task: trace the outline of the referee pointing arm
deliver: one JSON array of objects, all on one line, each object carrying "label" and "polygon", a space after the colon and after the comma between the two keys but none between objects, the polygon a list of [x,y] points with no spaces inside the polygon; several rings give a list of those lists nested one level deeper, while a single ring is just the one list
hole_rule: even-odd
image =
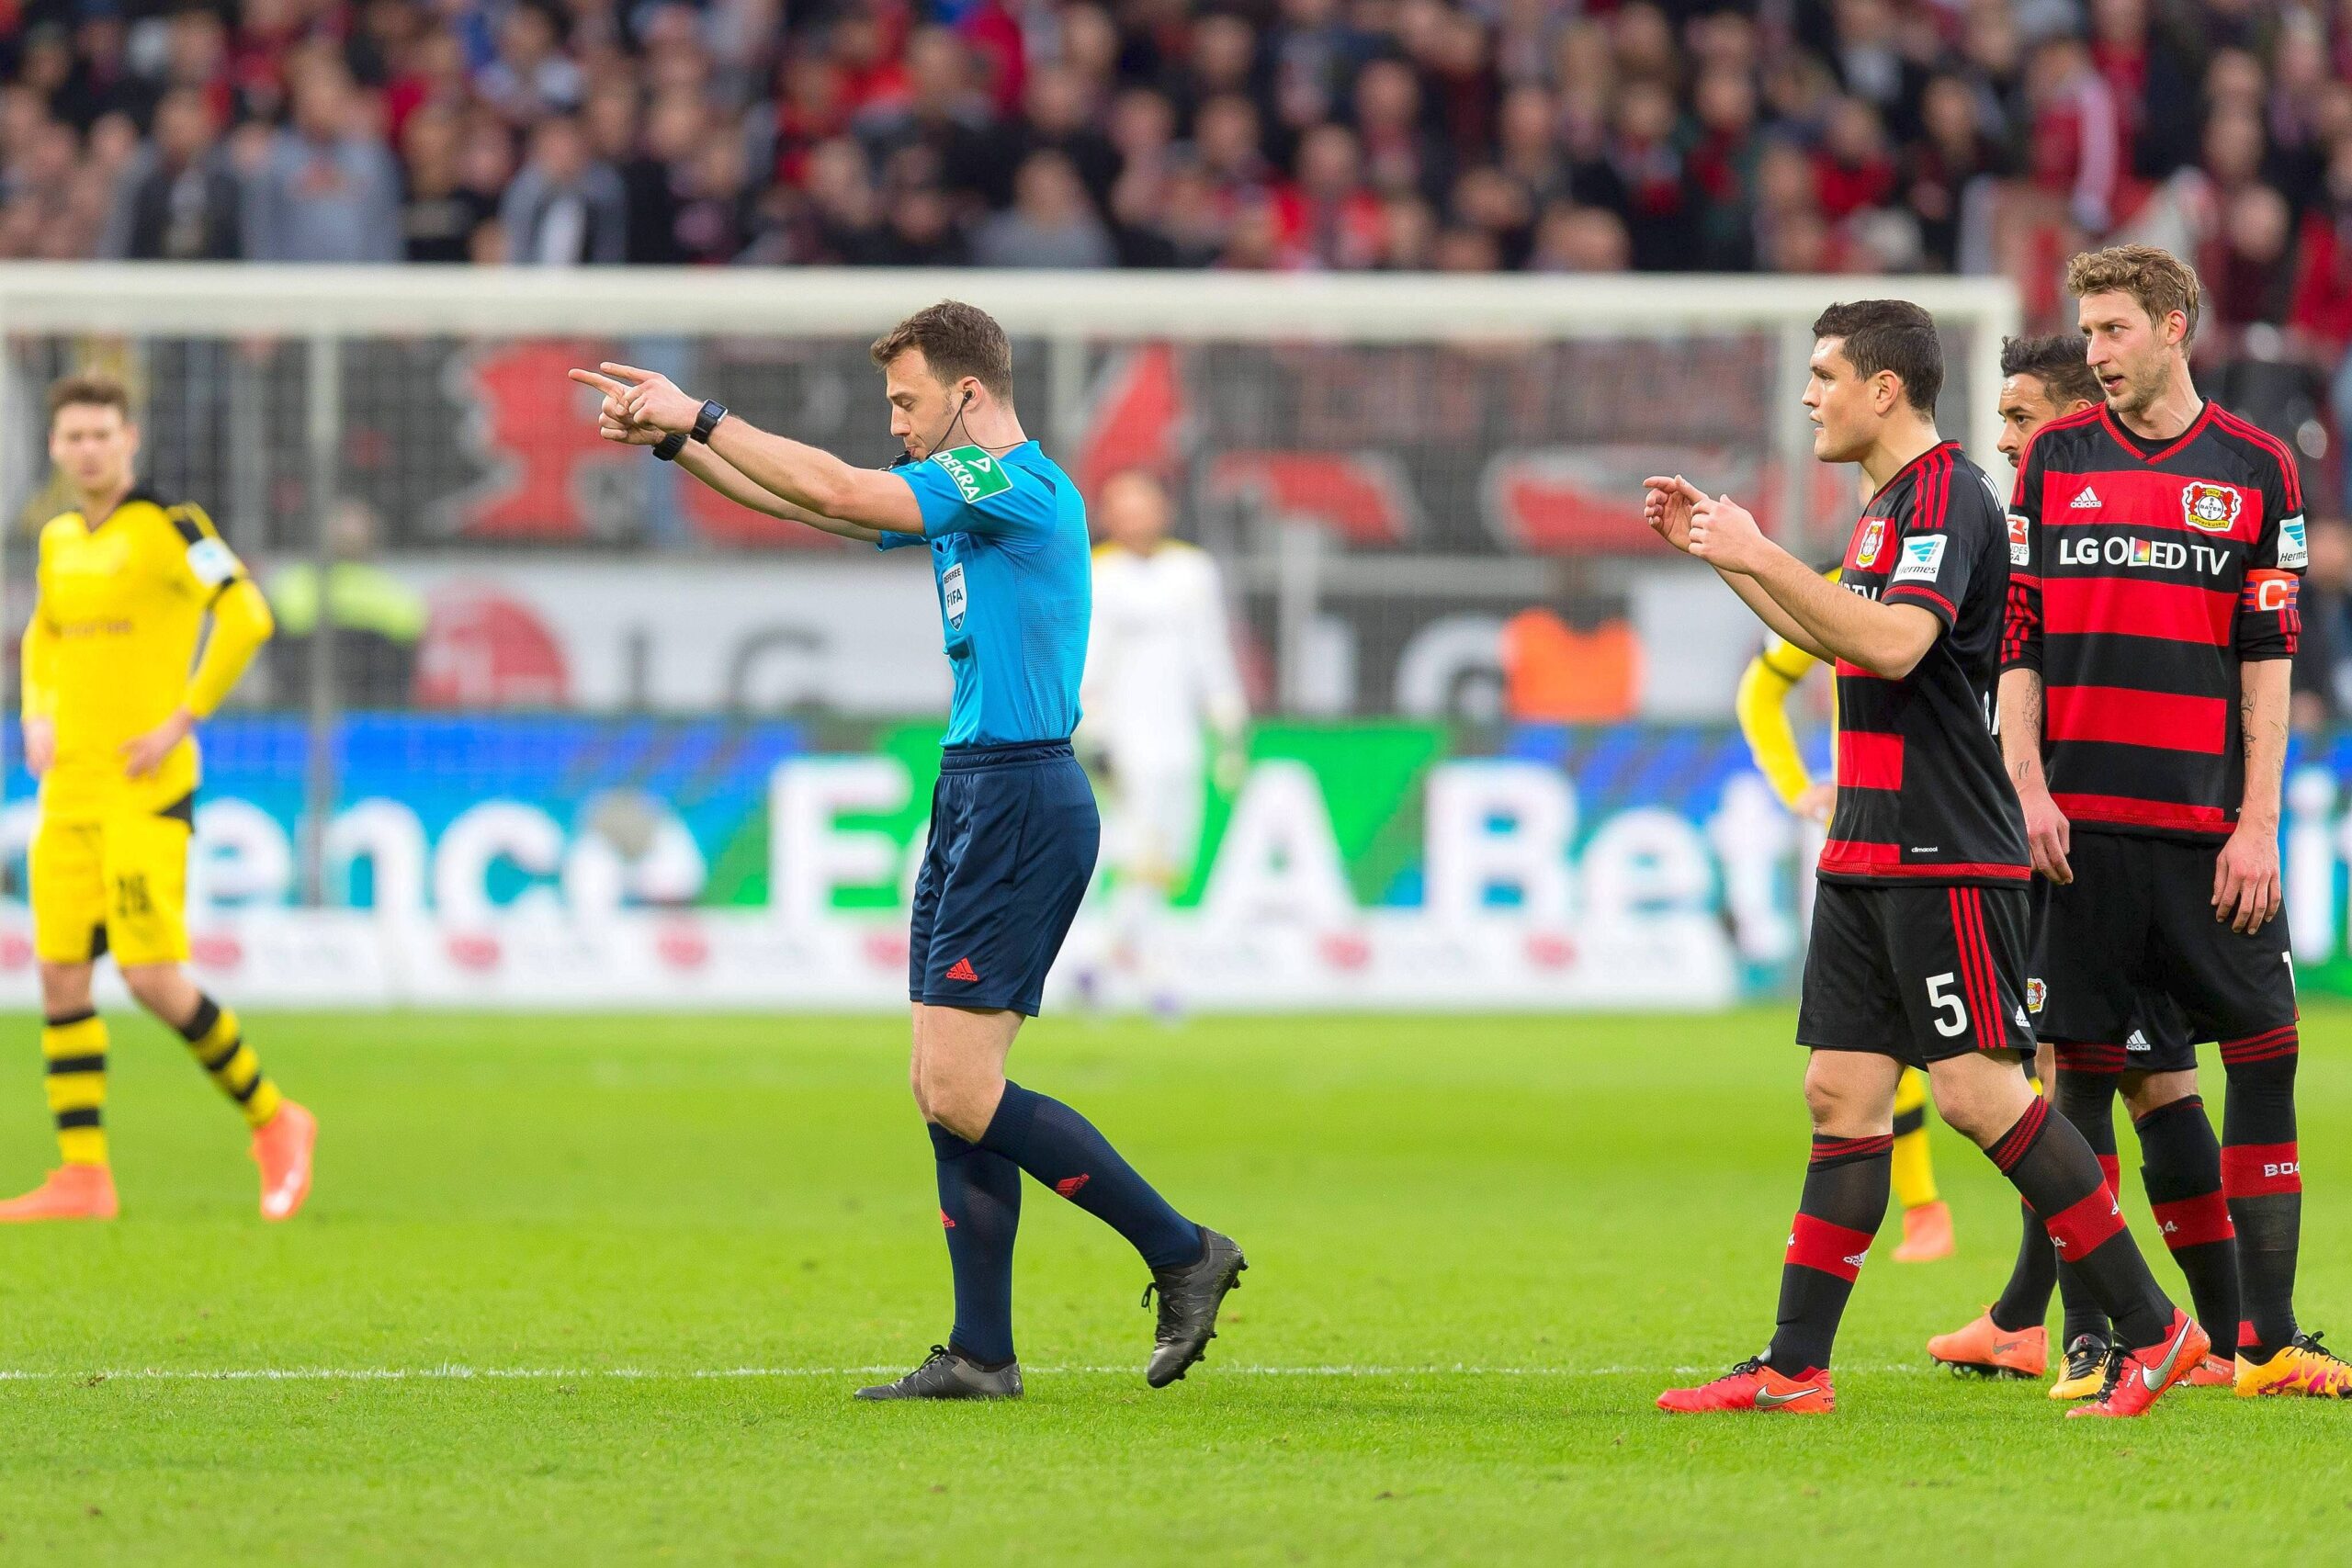
[{"label": "referee pointing arm", "polygon": [[820,449],[762,431],[653,373],[611,363],[571,378],[603,393],[599,430],[607,440],[648,446],[741,503],[883,548],[928,547],[954,681],[951,713],[910,927],[911,1086],[934,1148],[940,1206],[955,1279],[956,1317],[947,1343],[896,1382],[859,1391],[862,1399],[1013,1397],[1023,1392],[1011,1325],[1012,1266],[1023,1170],[1121,1232],[1149,1266],[1159,1314],[1147,1380],[1157,1388],[1176,1381],[1205,1352],[1223,1297],[1247,1265],[1235,1243],[1178,1213],[1077,1111],[1006,1079],[1006,1057],[1023,1021],[1038,1013],[1043,986],[1093,871],[1101,828],[1091,790],[1070,749],[1090,616],[1090,553],[1084,503],[1070,478],[1023,434],[1014,404],[1010,344],[999,322],[973,306],[947,300],[910,316],[873,345],[904,457],[888,470],[862,469]]}]

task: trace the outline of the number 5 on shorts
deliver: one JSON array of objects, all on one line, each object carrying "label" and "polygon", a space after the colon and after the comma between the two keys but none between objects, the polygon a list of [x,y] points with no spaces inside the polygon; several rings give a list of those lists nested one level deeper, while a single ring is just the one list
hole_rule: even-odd
[{"label": "number 5 on shorts", "polygon": [[1970,1027],[1967,1012],[1962,998],[1951,989],[1957,978],[1955,972],[1947,972],[1927,977],[1926,985],[1928,1000],[1938,1014],[1933,1022],[1939,1035],[1949,1038],[1962,1035]]}]

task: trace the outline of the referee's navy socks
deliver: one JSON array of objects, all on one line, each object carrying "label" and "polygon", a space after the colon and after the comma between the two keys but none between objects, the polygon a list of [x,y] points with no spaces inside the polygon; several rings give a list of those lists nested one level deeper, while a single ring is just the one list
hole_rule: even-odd
[{"label": "referee's navy socks", "polygon": [[1068,1105],[1008,1081],[999,1106],[978,1145],[1011,1159],[1025,1171],[1119,1232],[1154,1269],[1188,1264],[1201,1257],[1204,1243],[1200,1228],[1179,1213],[1127,1164],[1095,1127]]},{"label": "referee's navy socks", "polygon": [[933,1122],[927,1127],[934,1146],[941,1221],[950,1254],[956,1309],[951,1348],[990,1368],[1015,1359],[1012,1330],[1012,1261],[1022,1200],[1021,1171],[1012,1160],[972,1144]]}]

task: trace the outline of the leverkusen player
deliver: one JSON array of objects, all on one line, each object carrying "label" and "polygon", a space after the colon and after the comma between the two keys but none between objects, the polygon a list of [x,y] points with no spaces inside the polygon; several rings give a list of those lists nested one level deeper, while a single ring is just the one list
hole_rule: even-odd
[{"label": "leverkusen player", "polygon": [[1819,658],[1838,660],[1838,799],[1823,854],[1797,1034],[1811,1050],[1804,1089],[1815,1128],[1808,1172],[1785,1257],[1776,1331],[1767,1350],[1707,1384],[1663,1393],[1663,1410],[1826,1413],[1836,1407],[1829,1364],[1838,1325],[1886,1208],[1894,1086],[1905,1064],[1928,1070],[1943,1119],[1980,1145],[2039,1214],[2112,1319],[2128,1351],[2109,1396],[2068,1415],[2142,1415],[2205,1353],[2206,1335],[2157,1288],[2089,1145],[2031,1089],[2019,1066],[2034,1050],[2024,987],[2030,873],[2023,822],[1988,722],[2009,564],[2001,509],[1988,479],[1933,424],[1943,359],[1933,318],[1907,301],[1877,300],[1834,306],[1818,319],[1804,403],[1816,425],[1815,457],[1859,464],[1881,488],[1854,531],[1836,585],[1766,538],[1747,511],[1679,477],[1649,479],[1645,515],[1667,541],[1707,561],[1769,627]]},{"label": "leverkusen player", "polygon": [[[2045,1029],[2056,1044],[2062,1099],[2106,1108],[2131,1054],[2121,1049],[2133,987],[2159,988],[2181,1005],[2194,1039],[2217,1039],[2228,1082],[2219,1158],[2220,1190],[2157,1194],[2156,1213],[2191,1280],[2223,1269],[2220,1242],[2233,1237],[2241,1320],[2234,1327],[2238,1394],[2352,1397],[2352,1368],[2299,1328],[2292,1298],[2300,1241],[2301,1187],[2294,1091],[2300,1039],[2291,949],[2283,911],[2278,838],[2299,581],[2307,554],[2299,467],[2286,444],[2198,395],[2188,365],[2200,303],[2195,272],[2162,249],[2129,244],[2074,257],[2066,275],[2103,405],[2046,426],[2026,448],[2009,513],[2026,565],[2016,575],[2002,653],[2001,722],[2037,867],[2050,881],[2035,966],[2047,987]],[[2160,1117],[2182,1138],[2212,1136],[2186,1062],[2165,1060],[2141,1087],[2143,1145]],[[2226,1301],[2226,1279],[2215,1278],[2199,1300]]]}]

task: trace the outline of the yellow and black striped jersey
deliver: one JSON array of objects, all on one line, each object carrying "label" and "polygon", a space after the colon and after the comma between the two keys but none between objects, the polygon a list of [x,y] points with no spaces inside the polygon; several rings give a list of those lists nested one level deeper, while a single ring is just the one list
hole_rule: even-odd
[{"label": "yellow and black striped jersey", "polygon": [[[26,717],[53,723],[56,750],[40,793],[45,815],[61,819],[96,819],[119,810],[159,811],[188,796],[198,783],[200,763],[193,737],[175,749],[153,773],[136,781],[127,776],[123,744],[162,724],[182,706],[199,718],[217,707],[272,627],[266,604],[202,509],[135,490],[96,523],[71,510],[43,525],[39,543],[37,597],[23,647],[23,708]],[[201,665],[191,670],[208,611],[216,626]]]}]

